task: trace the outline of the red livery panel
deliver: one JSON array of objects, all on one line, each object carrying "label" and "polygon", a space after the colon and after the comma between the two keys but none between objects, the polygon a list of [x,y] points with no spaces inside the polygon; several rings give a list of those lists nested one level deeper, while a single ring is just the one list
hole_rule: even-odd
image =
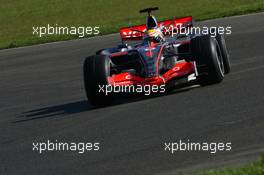
[{"label": "red livery panel", "polygon": [[[173,28],[179,27],[181,25],[187,27],[191,27],[192,25],[192,17],[190,16],[187,17],[179,18],[178,19],[166,20],[158,22],[158,27],[164,26],[163,33],[166,35],[170,34]],[[144,33],[146,30],[146,25],[135,25],[137,26],[127,27],[121,28],[120,31],[119,30],[122,40],[141,40],[143,37]]]},{"label": "red livery panel", "polygon": [[178,63],[172,68],[162,75],[148,78],[143,78],[139,76],[134,75],[128,72],[123,73],[110,76],[111,77],[108,77],[109,84],[114,86],[116,85],[120,86],[131,85],[160,85],[165,84],[170,80],[174,78],[180,77],[193,73],[195,70],[195,66],[193,62],[187,62],[183,61]]}]

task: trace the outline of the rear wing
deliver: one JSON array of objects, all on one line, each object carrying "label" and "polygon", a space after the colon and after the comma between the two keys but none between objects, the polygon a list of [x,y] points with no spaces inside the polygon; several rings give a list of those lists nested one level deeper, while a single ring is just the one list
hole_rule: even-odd
[{"label": "rear wing", "polygon": [[[179,26],[186,27],[192,27],[193,23],[192,18],[192,16],[186,16],[188,17],[177,18],[179,19],[166,20],[158,22],[158,26],[161,28],[163,27],[162,31],[164,35],[169,35],[172,31],[172,30],[181,27]],[[139,25],[128,27],[126,27],[120,28],[119,32],[122,39],[122,41],[129,40],[139,40],[143,39],[144,33],[146,30],[146,26],[145,24],[143,25]]]}]

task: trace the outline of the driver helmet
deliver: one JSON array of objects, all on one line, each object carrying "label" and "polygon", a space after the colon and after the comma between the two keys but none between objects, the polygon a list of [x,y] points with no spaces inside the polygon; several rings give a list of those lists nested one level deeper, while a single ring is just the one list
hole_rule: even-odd
[{"label": "driver helmet", "polygon": [[151,28],[150,30],[149,28],[146,32],[147,39],[148,38],[152,40],[157,43],[164,41],[164,37],[163,34],[159,28]]}]

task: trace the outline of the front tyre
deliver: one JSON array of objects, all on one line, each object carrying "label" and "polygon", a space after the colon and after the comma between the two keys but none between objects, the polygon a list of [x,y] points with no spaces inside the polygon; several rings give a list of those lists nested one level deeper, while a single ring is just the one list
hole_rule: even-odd
[{"label": "front tyre", "polygon": [[220,48],[218,44],[217,40],[209,35],[201,35],[203,36],[198,36],[192,39],[191,42],[191,47],[193,56],[195,59],[197,67],[198,74],[198,80],[201,86],[202,85],[208,85],[212,84],[219,83],[224,79],[224,71],[225,73],[223,59],[222,57]]},{"label": "front tyre", "polygon": [[95,106],[105,106],[110,104],[112,99],[112,98],[111,94],[106,94],[105,90],[108,85],[109,85],[108,78],[110,75],[110,59],[108,56],[102,55],[94,55],[96,56],[91,56],[86,58],[84,62],[83,68],[84,82],[85,89],[87,97],[90,103]]},{"label": "front tyre", "polygon": [[226,74],[230,73],[231,69],[230,59],[228,58],[230,58],[226,45],[225,39],[223,35],[217,34],[216,37],[216,39],[219,45],[221,52],[221,53],[223,60],[224,65],[225,73]]}]

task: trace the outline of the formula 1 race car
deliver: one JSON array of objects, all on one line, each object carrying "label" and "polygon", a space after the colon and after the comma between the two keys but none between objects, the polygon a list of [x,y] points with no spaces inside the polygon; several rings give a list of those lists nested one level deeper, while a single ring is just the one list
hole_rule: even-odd
[{"label": "formula 1 race car", "polygon": [[219,83],[224,79],[224,76],[230,72],[230,68],[229,55],[226,46],[224,36],[217,34],[215,38],[210,35],[192,34],[194,33],[172,35],[177,31],[193,27],[192,16],[157,22],[151,12],[159,9],[157,7],[153,8],[148,8],[140,11],[140,13],[147,13],[146,25],[140,25],[121,28],[120,33],[123,43],[113,48],[102,49],[96,52],[95,56],[90,56],[86,58],[83,67],[85,88],[88,99],[92,105],[98,106],[102,106],[110,104],[115,94],[111,91],[113,87],[120,86],[124,87],[139,86],[164,86],[166,91],[170,90],[176,87],[180,84],[194,81],[202,86]]}]

